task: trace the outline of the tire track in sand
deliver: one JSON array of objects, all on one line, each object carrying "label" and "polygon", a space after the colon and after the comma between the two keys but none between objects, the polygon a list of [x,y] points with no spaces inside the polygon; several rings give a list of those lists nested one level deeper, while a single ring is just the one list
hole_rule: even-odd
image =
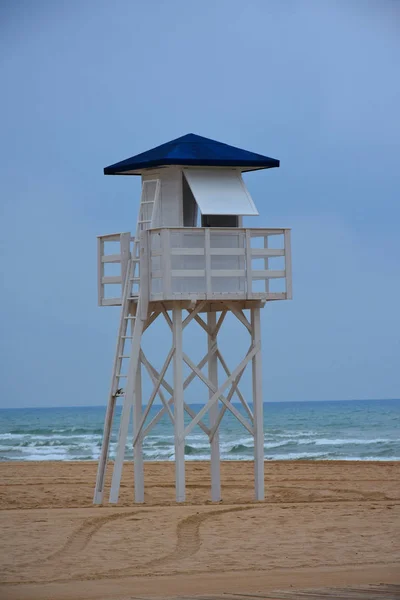
[{"label": "tire track in sand", "polygon": [[42,558],[18,564],[16,568],[28,566],[33,566],[37,564],[42,564],[71,555],[75,555],[84,549],[88,545],[95,534],[105,525],[111,522],[125,518],[134,516],[140,511],[126,512],[96,517],[85,519],[81,526],[79,527],[68,536],[67,540],[62,547]]},{"label": "tire track in sand", "polygon": [[[153,560],[144,563],[137,566],[136,572],[142,574],[144,570],[152,569],[193,556],[199,551],[201,544],[200,528],[203,523],[208,520],[229,513],[259,509],[266,506],[262,504],[256,505],[237,506],[229,508],[210,511],[191,515],[183,519],[177,524],[176,531],[177,542],[173,551]],[[132,573],[132,566],[109,570],[107,573],[99,573],[94,576],[114,578],[124,577]]]},{"label": "tire track in sand", "polygon": [[[201,544],[200,527],[205,521],[230,513],[265,508],[265,504],[255,505],[238,506],[189,515],[178,523],[176,529],[177,540],[174,550],[162,556],[138,565],[134,565],[84,574],[73,574],[69,577],[58,577],[46,579],[46,583],[67,583],[71,581],[84,581],[96,579],[122,578],[134,575],[147,575],[149,570],[193,556],[199,551]],[[95,534],[105,525],[113,521],[130,517],[144,513],[143,509],[139,511],[126,512],[88,519],[75,531],[61,548],[44,558],[26,563],[19,563],[15,570],[19,571],[21,567],[47,563],[57,560],[57,566],[60,571],[60,560],[75,556],[87,546]],[[43,580],[24,581],[25,584],[43,583]],[[8,585],[14,585],[18,583],[19,582],[2,582]],[[151,511],[146,511],[147,515]]]}]

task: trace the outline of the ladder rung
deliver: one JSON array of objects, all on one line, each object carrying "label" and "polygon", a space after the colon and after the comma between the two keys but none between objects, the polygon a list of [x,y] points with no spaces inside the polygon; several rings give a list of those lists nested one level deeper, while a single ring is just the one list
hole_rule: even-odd
[{"label": "ladder rung", "polygon": [[133,277],[129,279],[131,280],[129,281],[135,281],[139,282],[140,281],[140,277]]},{"label": "ladder rung", "polygon": [[127,359],[131,357],[128,355],[119,355],[118,358],[121,359]]},{"label": "ladder rung", "polygon": [[142,200],[141,205],[146,204],[154,204],[154,200],[150,200],[152,201],[143,201]]},{"label": "ladder rung", "polygon": [[136,316],[126,316],[125,319],[136,319]]},{"label": "ladder rung", "polygon": [[133,339],[133,336],[121,336],[122,339]]},{"label": "ladder rung", "polygon": [[151,219],[149,220],[139,220],[138,223],[142,224],[147,223],[151,223]]},{"label": "ladder rung", "polygon": [[127,374],[117,374],[116,377],[121,378],[126,378],[127,376]]}]

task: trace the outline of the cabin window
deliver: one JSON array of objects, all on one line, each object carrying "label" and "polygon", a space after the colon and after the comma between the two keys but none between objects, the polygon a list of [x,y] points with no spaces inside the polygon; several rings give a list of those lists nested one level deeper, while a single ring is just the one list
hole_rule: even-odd
[{"label": "cabin window", "polygon": [[223,227],[232,228],[237,228],[239,225],[239,217],[236,215],[202,215],[201,220],[201,227],[212,227],[225,228]]}]

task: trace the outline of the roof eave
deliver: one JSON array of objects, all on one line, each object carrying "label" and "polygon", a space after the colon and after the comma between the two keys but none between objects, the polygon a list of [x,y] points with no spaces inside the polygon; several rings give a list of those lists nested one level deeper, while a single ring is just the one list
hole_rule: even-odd
[{"label": "roof eave", "polygon": [[163,162],[155,161],[146,161],[146,163],[142,163],[127,165],[121,165],[117,164],[104,168],[104,175],[140,175],[143,171],[157,167],[180,166],[188,166],[229,167],[239,168],[244,172],[255,170],[260,170],[272,168],[276,168],[280,166],[280,161],[276,159],[270,159],[266,159],[264,163],[261,160],[257,165],[252,161],[227,161],[219,160],[215,161],[196,159],[187,159],[177,162],[174,160],[169,161],[165,159]]}]

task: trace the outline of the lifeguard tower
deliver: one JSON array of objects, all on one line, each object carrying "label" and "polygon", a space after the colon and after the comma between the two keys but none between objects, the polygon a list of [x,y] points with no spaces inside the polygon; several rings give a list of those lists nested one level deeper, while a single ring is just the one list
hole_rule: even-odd
[{"label": "lifeguard tower", "polygon": [[[242,217],[259,215],[242,178],[242,172],[279,167],[278,160],[243,150],[193,134],[188,134],[148,151],[105,168],[105,175],[141,175],[142,189],[135,237],[128,232],[99,236],[98,241],[98,302],[100,306],[122,306],[94,497],[95,504],[103,502],[105,477],[113,418],[118,396],[123,400],[109,502],[117,503],[129,426],[133,410],[133,443],[135,502],[144,502],[143,440],[163,415],[169,415],[174,432],[176,477],[176,501],[185,501],[185,438],[197,424],[209,438],[211,459],[211,500],[221,500],[219,428],[224,413],[229,410],[254,438],[255,499],[264,499],[264,444],[260,313],[266,302],[292,298],[290,229],[243,228]],[[228,312],[232,313],[250,333],[250,344],[236,368],[230,370],[218,346],[224,320]],[[172,332],[172,343],[161,370],[157,370],[143,351],[142,338],[147,328],[156,326],[159,317],[165,320]],[[183,330],[192,321],[196,321],[208,337],[207,353],[198,364],[194,363],[183,346]],[[209,393],[197,415],[185,400],[185,391],[196,376],[203,381]],[[240,391],[239,383],[245,369],[252,363],[252,402],[248,402]],[[141,381],[142,369],[146,369],[154,386],[149,398],[144,403]],[[120,275],[106,275],[108,263],[120,264]],[[149,420],[150,410],[157,396],[161,402],[158,412]],[[172,360],[173,364],[173,384],[168,383],[165,376]],[[190,375],[184,380],[183,371],[184,362],[191,369]],[[242,406],[239,411],[232,401],[236,395]],[[220,369],[227,375],[224,381],[217,381]],[[118,246],[110,254],[107,247]],[[185,411],[191,420],[185,424]],[[118,294],[109,293],[118,286]]]}]

